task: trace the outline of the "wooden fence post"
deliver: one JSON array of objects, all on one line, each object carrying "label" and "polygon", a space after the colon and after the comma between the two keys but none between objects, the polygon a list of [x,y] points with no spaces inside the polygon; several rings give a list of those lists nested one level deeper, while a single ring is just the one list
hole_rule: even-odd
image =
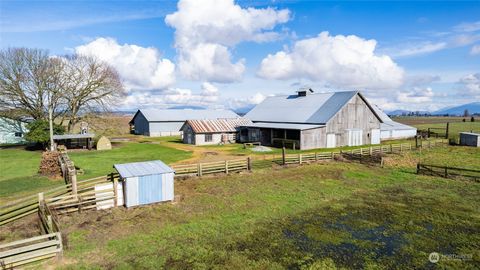
[{"label": "wooden fence post", "polygon": [[252,162],[251,157],[247,157],[247,169],[248,171],[252,171]]},{"label": "wooden fence post", "polygon": [[334,160],[335,156],[333,155],[335,155],[333,151],[331,153],[331,159]]},{"label": "wooden fence post", "polygon": [[373,150],[372,145],[369,149],[369,153],[371,157],[373,154]]},{"label": "wooden fence post", "polygon": [[448,141],[449,133],[449,122],[447,122],[446,125],[445,139],[447,139]]},{"label": "wooden fence post", "polygon": [[286,165],[286,157],[284,156],[286,155],[285,151],[286,153],[285,146],[283,146],[282,151],[282,165]]},{"label": "wooden fence post", "polygon": [[363,156],[363,148],[360,148],[360,155]]},{"label": "wooden fence post", "polygon": [[202,163],[198,163],[198,176],[200,176],[201,178],[202,174]]},{"label": "wooden fence post", "polygon": [[47,233],[52,233],[53,231],[53,224],[51,215],[47,215]]},{"label": "wooden fence post", "polygon": [[58,242],[57,248],[59,251],[57,255],[57,259],[61,259],[63,256],[63,240],[60,232],[56,232],[56,236],[59,243]]},{"label": "wooden fence post", "polygon": [[390,153],[393,153],[393,144],[390,144]]},{"label": "wooden fence post", "polygon": [[315,157],[315,162],[319,161],[318,160],[318,156],[317,152],[314,153]]},{"label": "wooden fence post", "polygon": [[418,162],[416,168],[416,173],[419,174],[420,166],[420,165]]},{"label": "wooden fence post", "polygon": [[299,163],[300,164],[302,164],[302,154],[299,153],[298,155]]},{"label": "wooden fence post", "polygon": [[448,176],[448,170],[446,166],[445,168],[444,171],[445,169],[444,173],[444,177],[447,178]]},{"label": "wooden fence post", "polygon": [[225,160],[225,173],[228,174],[229,173],[228,168],[228,160]]},{"label": "wooden fence post", "polygon": [[77,195],[78,190],[77,185],[77,179],[76,170],[73,170],[73,174],[71,175],[71,179],[72,193],[73,195]]},{"label": "wooden fence post", "polygon": [[38,201],[39,207],[41,205],[44,200],[44,193],[42,192],[43,193],[38,193]]},{"label": "wooden fence post", "polygon": [[419,147],[418,142],[418,136],[415,136],[415,148],[418,148]]},{"label": "wooden fence post", "polygon": [[118,205],[118,179],[112,175],[114,174],[112,172],[111,177],[113,179],[113,183],[114,199],[114,207],[117,207]]}]

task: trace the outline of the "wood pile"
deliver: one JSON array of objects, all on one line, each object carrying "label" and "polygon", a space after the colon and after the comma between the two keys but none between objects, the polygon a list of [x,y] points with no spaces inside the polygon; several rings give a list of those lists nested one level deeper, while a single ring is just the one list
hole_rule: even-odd
[{"label": "wood pile", "polygon": [[52,178],[62,177],[61,170],[61,168],[59,164],[59,159],[60,153],[56,151],[46,151],[42,153],[42,157],[39,170],[39,174],[45,176]]}]

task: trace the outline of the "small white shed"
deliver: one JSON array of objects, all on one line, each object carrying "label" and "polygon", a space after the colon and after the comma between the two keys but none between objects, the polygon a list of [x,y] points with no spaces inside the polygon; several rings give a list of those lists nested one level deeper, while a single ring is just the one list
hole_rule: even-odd
[{"label": "small white shed", "polygon": [[460,132],[460,145],[469,146],[480,147],[480,135],[479,133],[467,132]]},{"label": "small white shed", "polygon": [[174,170],[161,161],[157,160],[155,161],[139,162],[123,164],[115,164],[114,167],[118,172],[123,183],[124,200],[126,208],[134,206],[149,204],[166,201],[172,201],[174,198]]}]

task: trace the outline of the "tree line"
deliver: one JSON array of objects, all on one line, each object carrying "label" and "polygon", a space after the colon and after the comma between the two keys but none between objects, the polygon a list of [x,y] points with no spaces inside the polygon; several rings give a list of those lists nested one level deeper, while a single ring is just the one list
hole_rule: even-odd
[{"label": "tree line", "polygon": [[12,119],[31,118],[36,122],[48,123],[49,110],[54,123],[65,126],[68,132],[72,132],[75,125],[81,121],[83,115],[109,110],[125,93],[123,85],[118,72],[109,64],[94,57],[76,54],[60,56],[51,56],[47,50],[26,48],[9,48],[0,51],[0,115]]}]

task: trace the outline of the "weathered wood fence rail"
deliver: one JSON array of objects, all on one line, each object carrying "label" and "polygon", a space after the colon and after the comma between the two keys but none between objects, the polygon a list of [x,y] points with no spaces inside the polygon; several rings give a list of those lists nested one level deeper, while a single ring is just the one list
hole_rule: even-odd
[{"label": "weathered wood fence rail", "polygon": [[62,239],[60,232],[55,232],[13,242],[1,245],[0,246],[0,269],[11,269],[19,267],[29,263],[32,263],[37,261],[55,257],[62,255],[63,248]]},{"label": "weathered wood fence rail", "polygon": [[[8,204],[0,206],[0,226],[34,213],[38,211],[39,207],[38,195],[34,194]],[[71,183],[55,188],[49,190],[43,193],[45,199],[64,196],[63,195],[81,194],[91,192],[93,191],[96,184],[111,182],[112,177],[118,177],[118,174],[111,174],[108,176],[98,177],[77,182],[77,189],[73,190]]]},{"label": "weathered wood fence rail", "polygon": [[222,173],[227,173],[236,172],[244,170],[251,170],[252,166],[250,157],[246,159],[229,160],[214,162],[193,164],[179,165],[173,165],[172,167],[175,171],[175,176],[200,176],[209,174]]},{"label": "weathered wood fence rail", "polygon": [[452,167],[417,163],[417,174],[421,174],[425,175],[436,176],[447,178],[463,178],[472,180],[480,183],[480,170]]}]

